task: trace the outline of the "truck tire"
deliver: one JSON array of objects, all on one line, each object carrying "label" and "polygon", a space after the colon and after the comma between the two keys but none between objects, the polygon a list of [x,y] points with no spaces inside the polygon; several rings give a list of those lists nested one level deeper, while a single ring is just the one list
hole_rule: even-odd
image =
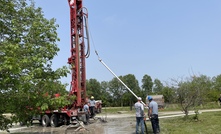
[{"label": "truck tire", "polygon": [[67,125],[71,124],[70,123],[70,118],[69,118],[65,115],[64,115],[62,124]]},{"label": "truck tire", "polygon": [[50,121],[49,116],[45,114],[42,118],[41,123],[43,127],[48,127],[50,125]]},{"label": "truck tire", "polygon": [[59,126],[59,122],[58,117],[56,114],[53,114],[50,119],[51,128],[52,127],[58,127]]}]

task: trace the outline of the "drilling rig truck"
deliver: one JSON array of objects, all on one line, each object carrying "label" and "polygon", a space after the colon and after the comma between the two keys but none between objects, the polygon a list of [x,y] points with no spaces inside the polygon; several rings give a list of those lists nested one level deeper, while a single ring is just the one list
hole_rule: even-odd
[{"label": "drilling rig truck", "polygon": [[[86,101],[86,80],[85,59],[90,56],[89,55],[89,46],[86,52],[85,48],[86,50],[85,44],[89,45],[89,37],[87,37],[88,33],[87,28],[87,21],[88,15],[87,10],[83,5],[82,0],[68,0],[68,2],[70,9],[70,33],[71,41],[70,39],[71,45],[70,43],[71,50],[70,48],[71,55],[68,59],[68,64],[70,65],[71,71],[71,79],[69,95],[73,95],[76,96],[76,99],[71,106],[64,106],[63,108],[56,110],[49,110],[40,114],[39,116],[31,118],[33,119],[31,120],[39,120],[41,124],[45,127],[49,126],[56,127],[62,124],[69,125],[67,124],[75,123],[75,122],[80,120],[82,121],[86,121],[85,113],[83,110],[83,106]],[[59,93],[54,96],[59,97]]]}]

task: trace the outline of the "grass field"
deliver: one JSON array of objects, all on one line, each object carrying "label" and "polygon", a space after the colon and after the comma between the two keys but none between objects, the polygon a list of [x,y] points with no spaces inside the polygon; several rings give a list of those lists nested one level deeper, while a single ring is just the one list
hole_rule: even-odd
[{"label": "grass field", "polygon": [[[218,112],[207,112],[197,115],[199,116],[199,120],[197,121],[193,119],[194,115],[190,116],[186,120],[184,117],[180,117],[170,118],[160,119],[160,122],[161,134],[221,134],[221,113],[220,111]],[[149,130],[150,132],[151,126],[150,122],[146,122],[147,126]]]}]

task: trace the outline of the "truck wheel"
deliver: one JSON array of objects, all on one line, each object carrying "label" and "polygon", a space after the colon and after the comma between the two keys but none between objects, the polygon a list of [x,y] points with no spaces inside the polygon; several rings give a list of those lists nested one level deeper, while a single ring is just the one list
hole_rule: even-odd
[{"label": "truck wheel", "polygon": [[63,119],[63,124],[65,125],[69,125],[70,123],[70,119],[66,116],[64,116]]},{"label": "truck wheel", "polygon": [[59,126],[58,117],[56,114],[53,114],[50,119],[50,123],[52,127],[58,127]]},{"label": "truck wheel", "polygon": [[49,116],[45,114],[42,118],[41,123],[43,127],[48,127],[50,124]]}]

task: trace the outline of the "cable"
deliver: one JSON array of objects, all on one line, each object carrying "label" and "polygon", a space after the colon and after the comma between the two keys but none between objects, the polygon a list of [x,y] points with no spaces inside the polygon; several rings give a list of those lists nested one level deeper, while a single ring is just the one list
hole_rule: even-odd
[{"label": "cable", "polygon": [[88,32],[90,36],[92,43],[94,49],[97,56],[99,57],[98,52],[97,52],[95,44],[92,36],[89,24],[87,24]]}]

